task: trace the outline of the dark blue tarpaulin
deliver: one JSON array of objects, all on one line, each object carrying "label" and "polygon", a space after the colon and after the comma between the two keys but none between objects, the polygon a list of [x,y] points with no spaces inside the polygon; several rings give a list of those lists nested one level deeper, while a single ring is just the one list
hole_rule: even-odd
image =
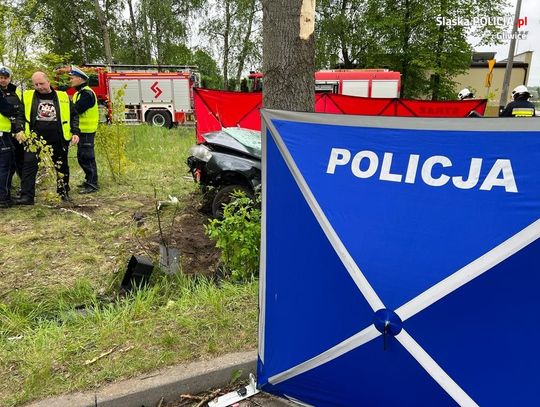
[{"label": "dark blue tarpaulin", "polygon": [[540,241],[540,119],[432,119],[359,117],[282,112],[263,110],[263,234],[262,238],[258,384],[261,389],[315,406],[430,405],[528,405],[535,401],[540,383],[540,351],[535,347],[540,328],[536,320],[540,307]]}]

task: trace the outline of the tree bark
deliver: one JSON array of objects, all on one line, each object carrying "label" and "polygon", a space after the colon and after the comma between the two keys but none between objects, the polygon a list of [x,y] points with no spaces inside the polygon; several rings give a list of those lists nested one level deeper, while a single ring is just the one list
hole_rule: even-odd
[{"label": "tree bark", "polygon": [[231,27],[231,7],[230,0],[225,0],[225,25],[223,34],[224,40],[223,65],[223,72],[224,84],[223,89],[228,90],[229,88],[228,68],[229,62],[230,45],[229,43],[230,37],[229,39]]},{"label": "tree bark", "polygon": [[255,15],[256,9],[255,11],[255,6],[256,0],[251,0],[248,22],[245,35],[243,40],[242,47],[240,54],[238,58],[238,64],[236,76],[236,83],[239,87],[241,81],[241,77],[248,51],[248,45],[252,32],[253,23]]},{"label": "tree bark", "polygon": [[112,65],[113,62],[111,49],[110,40],[108,29],[107,22],[98,0],[94,0],[95,7],[97,16],[103,33],[103,40],[104,44],[106,61],[108,65]]},{"label": "tree bark", "polygon": [[410,7],[409,0],[405,0],[404,28],[402,40],[402,48],[403,54],[401,68],[402,79],[401,86],[400,97],[405,99],[408,95],[406,92],[408,91],[409,71],[409,65],[411,58],[409,47],[409,43],[411,38],[411,12]]},{"label": "tree bark", "polygon": [[142,26],[143,32],[143,40],[145,51],[146,61],[143,61],[148,64],[152,63],[152,51],[150,35],[150,31],[148,27],[148,9],[147,0],[141,0],[140,5]]},{"label": "tree bark", "polygon": [[263,103],[266,108],[299,111],[314,112],[315,95],[314,91],[315,53],[314,30],[315,0],[263,0],[263,68],[264,74]]},{"label": "tree bark", "polygon": [[128,5],[129,9],[130,23],[131,26],[130,29],[132,40],[132,45],[134,58],[134,62],[137,64],[140,63],[139,56],[139,47],[137,37],[137,28],[134,11],[133,8],[132,0],[127,0]]}]

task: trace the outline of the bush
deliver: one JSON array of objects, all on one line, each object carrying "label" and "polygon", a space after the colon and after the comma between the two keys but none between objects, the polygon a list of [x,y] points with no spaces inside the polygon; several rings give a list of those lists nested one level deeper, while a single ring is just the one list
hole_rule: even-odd
[{"label": "bush", "polygon": [[261,226],[260,221],[261,217],[260,204],[260,194],[254,201],[241,192],[234,192],[233,200],[224,207],[223,220],[213,219],[205,227],[207,235],[216,242],[216,246],[222,250],[221,258],[225,274],[235,281],[247,281],[258,275]]},{"label": "bush", "polygon": [[98,152],[105,157],[109,169],[114,182],[119,183],[126,174],[127,166],[127,161],[126,148],[129,136],[127,127],[124,121],[125,107],[123,98],[126,86],[115,91],[113,96],[111,122],[110,124],[100,124],[95,141]]}]

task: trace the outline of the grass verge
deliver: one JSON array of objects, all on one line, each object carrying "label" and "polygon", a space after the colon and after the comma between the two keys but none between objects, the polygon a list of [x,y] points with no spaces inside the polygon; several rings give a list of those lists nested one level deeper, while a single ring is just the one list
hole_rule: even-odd
[{"label": "grass verge", "polygon": [[[185,163],[188,149],[194,142],[194,131],[185,129],[166,130],[137,126],[130,129],[131,135],[127,146],[128,174],[118,184],[113,181],[101,156],[97,153],[100,176],[100,192],[90,195],[72,194],[73,204],[67,206],[46,200],[50,187],[42,185],[38,188],[37,205],[33,207],[11,208],[0,212],[0,307],[0,406],[14,406],[35,399],[72,391],[94,388],[107,382],[140,374],[163,366],[206,358],[233,351],[252,349],[256,347],[257,281],[242,285],[224,284],[218,287],[209,277],[185,277],[200,274],[198,256],[209,257],[199,249],[189,251],[195,246],[194,233],[203,226],[192,210],[197,204],[194,184],[188,175]],[[155,271],[149,286],[120,299],[115,294],[130,254],[148,255],[155,263],[158,250],[155,199],[164,200],[170,195],[180,199],[179,220],[170,234],[182,248],[184,257],[192,257],[192,262],[182,264],[184,273],[170,277]],[[69,154],[73,185],[81,183],[83,175],[76,161],[76,152],[74,148]],[[172,211],[169,207],[163,214],[165,228],[172,226]]]}]

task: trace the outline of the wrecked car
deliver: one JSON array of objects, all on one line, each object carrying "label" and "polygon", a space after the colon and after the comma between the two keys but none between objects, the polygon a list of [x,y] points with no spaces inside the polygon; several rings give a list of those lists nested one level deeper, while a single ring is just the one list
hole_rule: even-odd
[{"label": "wrecked car", "polygon": [[204,142],[194,145],[190,150],[190,155],[187,160],[187,164],[195,182],[200,185],[204,198],[202,210],[219,219],[223,217],[223,205],[231,201],[231,194],[235,191],[243,191],[247,197],[253,198],[256,190],[260,187],[261,179],[261,141],[260,132],[241,128],[223,128],[222,130],[203,134]]}]

